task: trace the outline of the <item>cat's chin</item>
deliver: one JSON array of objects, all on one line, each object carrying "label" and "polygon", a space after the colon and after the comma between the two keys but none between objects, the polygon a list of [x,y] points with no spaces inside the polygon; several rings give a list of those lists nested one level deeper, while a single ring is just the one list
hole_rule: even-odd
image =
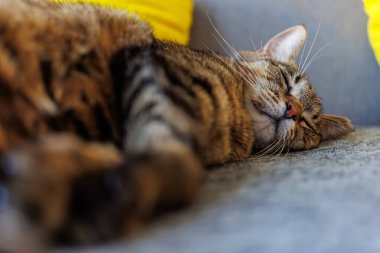
[{"label": "cat's chin", "polygon": [[276,130],[276,125],[272,122],[270,122],[266,124],[262,123],[263,124],[254,124],[255,141],[254,145],[254,149],[257,150],[262,150],[273,144],[275,142]]},{"label": "cat's chin", "polygon": [[270,119],[265,120],[260,122],[256,122],[253,127],[254,127],[255,139],[254,150],[261,150],[268,149],[269,146],[272,146],[278,143],[283,145],[293,138],[292,134],[294,133],[295,122],[291,119],[284,118],[277,121]]},{"label": "cat's chin", "polygon": [[276,124],[276,135],[277,139],[286,141],[292,138],[292,133],[295,126],[295,123],[293,119],[284,118],[279,120],[278,120]]}]

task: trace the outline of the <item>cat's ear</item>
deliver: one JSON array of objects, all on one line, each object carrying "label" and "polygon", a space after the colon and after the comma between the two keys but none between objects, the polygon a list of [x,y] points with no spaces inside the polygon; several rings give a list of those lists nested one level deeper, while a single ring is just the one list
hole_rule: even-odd
[{"label": "cat's ear", "polygon": [[348,134],[354,131],[354,129],[352,125],[350,120],[348,118],[341,116],[325,114],[321,114],[320,117],[320,128],[321,140],[328,140],[337,138]]},{"label": "cat's ear", "polygon": [[303,47],[307,37],[307,32],[306,28],[302,25],[298,25],[287,29],[284,31],[276,35],[268,41],[262,49],[261,52],[265,54],[278,61],[284,62],[288,63],[293,62],[295,63],[300,52]]}]

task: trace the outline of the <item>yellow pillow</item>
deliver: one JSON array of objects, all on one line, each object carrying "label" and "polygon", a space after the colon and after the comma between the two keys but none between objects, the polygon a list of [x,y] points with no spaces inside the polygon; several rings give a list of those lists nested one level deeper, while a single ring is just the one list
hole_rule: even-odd
[{"label": "yellow pillow", "polygon": [[158,39],[173,41],[183,44],[188,44],[190,36],[190,31],[192,23],[193,7],[193,0],[49,0],[55,2],[67,2],[88,3],[100,5],[106,7],[111,7],[127,11],[130,13],[135,13],[152,26],[154,34]]},{"label": "yellow pillow", "polygon": [[375,53],[376,58],[379,64],[380,64],[380,0],[364,0],[365,9],[369,17],[368,25],[368,29],[369,39],[372,47]]}]

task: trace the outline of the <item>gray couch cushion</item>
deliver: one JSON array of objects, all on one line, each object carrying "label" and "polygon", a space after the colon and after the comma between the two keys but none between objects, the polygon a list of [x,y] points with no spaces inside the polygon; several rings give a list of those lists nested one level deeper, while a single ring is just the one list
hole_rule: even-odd
[{"label": "gray couch cushion", "polygon": [[161,219],[159,223],[144,232],[137,241],[121,242],[110,246],[70,251],[62,251],[62,253],[89,253],[96,252],[119,253],[123,252],[136,253],[154,252],[159,253],[233,253],[360,253],[380,253],[380,218],[379,214],[380,204],[379,182],[380,178],[380,128],[359,128],[356,133],[337,141],[323,143],[320,148],[307,151],[290,153],[286,157],[272,158],[231,163],[208,173],[200,199],[191,208],[175,213],[168,219]]}]

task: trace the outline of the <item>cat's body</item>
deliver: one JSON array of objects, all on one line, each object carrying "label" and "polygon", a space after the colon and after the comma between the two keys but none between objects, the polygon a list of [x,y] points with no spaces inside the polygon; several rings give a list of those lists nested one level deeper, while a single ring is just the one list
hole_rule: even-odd
[{"label": "cat's body", "polygon": [[303,73],[298,73],[295,59],[306,38],[306,30],[300,26],[292,28],[275,37],[259,52],[241,53],[238,61],[209,52],[196,51],[172,43],[156,41],[147,25],[122,13],[84,5],[57,5],[35,0],[0,1],[0,150],[2,154],[2,177],[15,197],[15,203],[45,231],[62,240],[89,242],[108,239],[133,231],[136,225],[150,218],[157,208],[171,208],[190,203],[197,196],[205,166],[244,159],[250,156],[254,148],[264,149],[272,145],[276,152],[314,148],[321,140],[337,137],[353,130],[347,119],[336,116],[321,115],[320,101]]}]

